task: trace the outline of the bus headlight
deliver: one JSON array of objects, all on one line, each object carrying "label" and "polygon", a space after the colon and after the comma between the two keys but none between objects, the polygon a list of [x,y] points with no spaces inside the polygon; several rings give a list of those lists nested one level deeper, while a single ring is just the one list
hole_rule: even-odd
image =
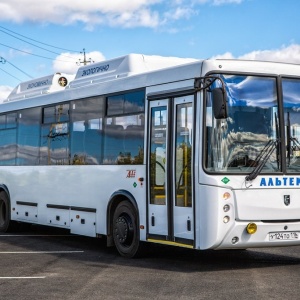
[{"label": "bus headlight", "polygon": [[230,206],[227,204],[223,206],[223,210],[224,212],[228,212],[230,210]]},{"label": "bus headlight", "polygon": [[249,223],[246,228],[248,234],[252,234],[256,233],[257,229],[257,225],[254,223]]},{"label": "bus headlight", "polygon": [[224,216],[223,221],[225,224],[229,222],[230,221],[230,217],[228,216]]}]

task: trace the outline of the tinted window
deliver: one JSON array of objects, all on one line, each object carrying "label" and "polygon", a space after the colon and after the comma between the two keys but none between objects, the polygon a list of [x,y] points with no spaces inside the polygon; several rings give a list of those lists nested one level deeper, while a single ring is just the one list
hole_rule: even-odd
[{"label": "tinted window", "polygon": [[144,91],[139,91],[135,92],[131,92],[129,93],[116,95],[107,97],[107,114],[108,116],[134,113],[142,112],[144,111],[145,97]]},{"label": "tinted window", "polygon": [[76,165],[89,164],[100,164],[102,160],[103,124],[102,125],[104,112],[105,98],[101,97],[96,97],[72,102],[71,105],[72,110],[71,145],[71,163]]},{"label": "tinted window", "polygon": [[239,75],[221,75],[225,83],[228,97],[228,118],[219,120],[215,119],[213,113],[211,103],[210,92],[207,93],[206,122],[207,144],[207,154],[206,163],[207,169],[211,171],[228,172],[245,172],[250,173],[257,165],[261,155],[265,155],[269,150],[271,153],[261,172],[279,172],[281,167],[279,163],[280,151],[279,147],[275,147],[279,132],[278,107],[276,85],[276,79],[268,77],[245,76]]},{"label": "tinted window", "polygon": [[17,165],[35,165],[39,164],[39,158],[40,136],[40,132],[41,108],[33,108],[24,110],[19,113],[18,126],[18,142]]},{"label": "tinted window", "polygon": [[106,118],[105,122],[104,157],[103,164],[142,164],[143,162],[144,131],[144,114],[137,114],[120,117]]},{"label": "tinted window", "polygon": [[51,107],[44,108],[43,113],[43,124],[41,130],[41,137],[40,160],[40,164],[44,165],[66,165],[70,164],[69,145],[69,123],[67,122],[69,119],[69,104],[62,104]]},{"label": "tinted window", "polygon": [[16,140],[16,127],[17,123],[16,121],[17,113],[9,113],[0,116],[0,165],[15,165],[16,161],[16,151],[17,147]]},{"label": "tinted window", "polygon": [[288,172],[300,172],[300,100],[300,79],[284,79],[282,84],[283,88],[283,98],[285,127],[285,131],[286,135],[285,140],[287,152],[286,151],[287,163],[287,168]]}]

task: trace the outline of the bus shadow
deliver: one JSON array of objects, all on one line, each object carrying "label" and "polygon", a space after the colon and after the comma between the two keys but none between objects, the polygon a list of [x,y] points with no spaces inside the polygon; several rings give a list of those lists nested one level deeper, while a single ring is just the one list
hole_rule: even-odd
[{"label": "bus shadow", "polygon": [[69,234],[66,230],[41,226],[32,226],[29,230],[25,229],[20,232],[12,234],[10,238],[6,240],[11,246],[26,249],[29,251],[53,251],[52,255],[63,256],[65,252],[75,253],[66,257],[70,260],[78,260],[90,266],[97,267],[106,267],[110,265],[119,265],[140,268],[163,270],[175,272],[185,272],[185,273],[229,270],[238,269],[244,269],[261,268],[291,265],[300,265],[300,246],[281,248],[269,248],[242,250],[209,250],[201,251],[177,247],[146,243],[146,249],[141,257],[132,259],[121,257],[114,247],[106,248],[106,238],[98,239],[74,235]]},{"label": "bus shadow", "polygon": [[165,269],[170,271],[187,272],[198,272],[217,271],[239,269],[246,269],[272,267],[290,265],[300,265],[300,247],[294,247],[298,256],[291,255],[291,248],[247,249],[249,250],[206,250],[202,251],[159,245],[150,245],[147,255],[145,259],[151,261],[152,267],[156,267],[161,269]]}]

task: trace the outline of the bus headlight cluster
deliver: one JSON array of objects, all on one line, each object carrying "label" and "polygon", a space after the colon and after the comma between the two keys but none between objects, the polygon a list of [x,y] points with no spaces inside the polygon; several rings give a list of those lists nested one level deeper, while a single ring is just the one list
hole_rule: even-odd
[{"label": "bus headlight cluster", "polygon": [[[225,201],[231,198],[231,194],[229,192],[225,192],[224,194],[223,192],[223,200],[225,200]],[[226,213],[229,212],[230,208],[230,205],[229,204],[225,204],[223,207],[223,211]],[[230,220],[230,216],[226,215],[223,218],[223,223],[225,223],[225,224],[229,222]]]}]

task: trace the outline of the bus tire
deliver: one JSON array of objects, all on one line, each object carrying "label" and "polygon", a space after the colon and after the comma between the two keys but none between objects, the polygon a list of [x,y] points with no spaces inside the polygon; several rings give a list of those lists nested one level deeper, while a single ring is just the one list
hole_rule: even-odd
[{"label": "bus tire", "polygon": [[7,195],[4,191],[1,191],[0,194],[0,232],[8,232],[12,224],[10,213],[10,203],[9,199]]},{"label": "bus tire", "polygon": [[122,256],[130,258],[138,256],[140,246],[139,235],[138,221],[137,212],[129,201],[123,201],[118,204],[115,210],[113,216],[113,237],[115,245],[118,251]]}]

